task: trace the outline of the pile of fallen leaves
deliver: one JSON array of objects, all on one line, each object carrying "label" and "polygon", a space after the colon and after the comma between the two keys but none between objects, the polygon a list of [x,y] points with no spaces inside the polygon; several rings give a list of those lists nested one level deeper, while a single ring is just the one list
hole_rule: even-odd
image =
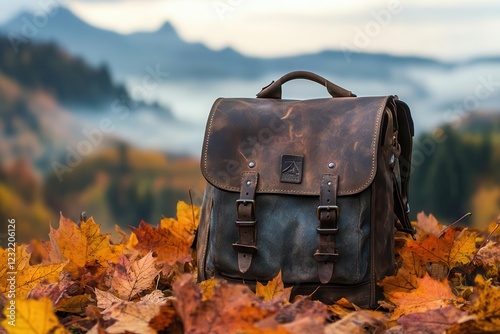
[{"label": "pile of fallen leaves", "polygon": [[487,232],[452,226],[444,227],[432,216],[418,215],[417,241],[398,233],[396,239],[399,268],[395,276],[388,277],[379,283],[386,297],[378,310],[363,310],[343,298],[332,305],[325,305],[308,296],[297,296],[290,302],[291,288],[285,287],[280,274],[270,282],[257,283],[255,294],[247,287],[213,279],[196,284],[192,245],[200,209],[179,201],[177,219],[163,218],[158,226],[153,227],[143,222],[129,234],[117,228],[122,240],[113,244],[108,235],[103,234],[92,218],[77,224],[62,216],[57,230],[52,228],[47,242],[34,241],[29,245],[16,245],[16,277],[16,327],[9,325],[10,287],[7,250],[0,250],[0,307],[3,311],[1,330],[13,333],[231,333],[500,333],[500,287],[499,276],[500,254],[499,233],[495,231],[500,223],[492,223]]}]

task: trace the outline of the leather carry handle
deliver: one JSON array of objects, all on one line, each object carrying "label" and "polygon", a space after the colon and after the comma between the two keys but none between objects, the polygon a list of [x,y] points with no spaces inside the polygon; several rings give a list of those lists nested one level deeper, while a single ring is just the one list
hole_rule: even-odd
[{"label": "leather carry handle", "polygon": [[333,97],[356,97],[356,95],[350,91],[343,88],[337,85],[314,73],[306,71],[295,71],[284,75],[276,81],[274,81],[269,85],[263,88],[257,95],[258,98],[267,98],[282,99],[282,85],[287,82],[291,80],[298,79],[303,79],[310,80],[325,86],[329,94]]}]

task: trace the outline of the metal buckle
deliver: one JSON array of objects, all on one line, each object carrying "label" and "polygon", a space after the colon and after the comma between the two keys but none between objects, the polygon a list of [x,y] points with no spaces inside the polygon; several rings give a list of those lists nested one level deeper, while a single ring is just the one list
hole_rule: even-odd
[{"label": "metal buckle", "polygon": [[335,213],[335,219],[338,219],[339,211],[339,210],[338,206],[328,205],[321,205],[317,207],[317,216],[318,220],[321,220],[321,212],[326,210],[327,212],[334,211]]},{"label": "metal buckle", "polygon": [[334,228],[319,228],[318,226],[317,231],[317,233],[320,234],[337,234],[338,230],[338,227]]},{"label": "metal buckle", "polygon": [[336,250],[335,253],[323,253],[317,252],[313,255],[314,259],[318,262],[335,262],[337,259],[339,254]]},{"label": "metal buckle", "polygon": [[245,206],[249,204],[251,205],[250,216],[248,220],[252,221],[255,220],[255,200],[251,199],[240,199],[236,200],[236,209],[238,214],[240,210],[240,205],[244,205]]},{"label": "metal buckle", "polygon": [[257,221],[255,220],[250,221],[246,221],[236,220],[235,224],[236,224],[237,227],[253,227],[255,226]]},{"label": "metal buckle", "polygon": [[256,246],[252,245],[247,245],[238,243],[234,243],[232,246],[234,250],[238,252],[239,253],[253,254],[257,253],[258,250]]}]

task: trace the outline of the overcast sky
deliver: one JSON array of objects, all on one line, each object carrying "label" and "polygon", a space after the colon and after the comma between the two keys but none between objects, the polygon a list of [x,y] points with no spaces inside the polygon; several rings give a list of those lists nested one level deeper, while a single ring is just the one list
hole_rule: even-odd
[{"label": "overcast sky", "polygon": [[327,49],[345,49],[369,52],[427,56],[447,60],[459,60],[479,56],[500,56],[500,2],[483,0],[469,1],[445,0],[318,0],[312,1],[286,0],[81,0],[15,0],[1,3],[0,21],[4,22],[24,8],[40,12],[42,3],[58,2],[67,6],[78,16],[93,25],[123,33],[158,29],[166,21],[170,21],[185,40],[202,42],[215,49],[230,46],[245,54],[265,57],[272,56],[314,52]]}]

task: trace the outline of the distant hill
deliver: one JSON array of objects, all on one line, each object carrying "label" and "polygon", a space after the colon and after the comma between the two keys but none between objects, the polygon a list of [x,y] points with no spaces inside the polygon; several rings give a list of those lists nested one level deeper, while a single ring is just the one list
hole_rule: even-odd
[{"label": "distant hill", "polygon": [[18,46],[18,53],[13,52],[10,41],[6,37],[0,36],[0,72],[9,77],[14,79],[23,86],[32,90],[42,90],[51,94],[61,102],[65,104],[72,104],[99,107],[105,103],[109,103],[115,98],[123,97],[130,101],[128,94],[122,85],[113,84],[109,71],[106,66],[102,65],[98,68],[94,68],[81,59],[70,55],[53,43],[29,43]]},{"label": "distant hill", "polygon": [[219,78],[254,78],[270,72],[282,73],[299,69],[309,70],[339,76],[356,76],[386,78],[396,75],[401,67],[418,66],[445,68],[454,66],[426,58],[393,56],[384,54],[375,54],[359,53],[345,54],[341,51],[328,51],[291,57],[265,58],[249,57],[241,54],[230,48],[219,50],[213,50],[200,43],[190,43],[181,39],[171,24],[167,22],[157,31],[124,35],[94,27],[86,23],[65,8],[58,8],[45,26],[36,28],[36,33],[26,38],[23,34],[23,28],[26,24],[26,20],[34,16],[30,13],[22,13],[0,27],[0,31],[9,36],[15,45],[32,40],[55,41],[70,52],[83,57],[94,65],[106,63],[116,75],[144,75],[146,66],[158,66],[169,73],[167,80],[187,80],[195,78],[199,80]]}]

